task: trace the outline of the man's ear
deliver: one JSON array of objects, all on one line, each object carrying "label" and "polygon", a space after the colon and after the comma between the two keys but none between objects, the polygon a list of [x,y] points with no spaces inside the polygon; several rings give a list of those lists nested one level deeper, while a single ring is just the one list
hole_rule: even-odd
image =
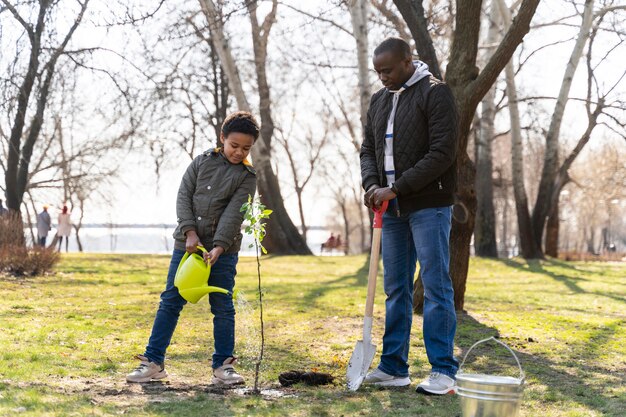
[{"label": "man's ear", "polygon": [[220,137],[219,139],[220,143],[224,144],[224,140],[225,140],[223,133],[220,133]]}]

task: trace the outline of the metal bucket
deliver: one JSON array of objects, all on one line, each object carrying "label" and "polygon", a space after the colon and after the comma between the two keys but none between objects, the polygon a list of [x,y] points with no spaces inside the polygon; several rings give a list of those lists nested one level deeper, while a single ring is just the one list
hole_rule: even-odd
[{"label": "metal bucket", "polygon": [[[461,398],[462,417],[518,417],[522,398],[525,376],[518,359],[514,352],[504,343],[491,336],[474,344],[467,352],[456,376],[457,386],[457,393]],[[497,342],[506,348],[513,355],[520,371],[520,378],[491,375],[463,373],[462,369],[466,359],[472,349],[478,345],[491,340]]]}]

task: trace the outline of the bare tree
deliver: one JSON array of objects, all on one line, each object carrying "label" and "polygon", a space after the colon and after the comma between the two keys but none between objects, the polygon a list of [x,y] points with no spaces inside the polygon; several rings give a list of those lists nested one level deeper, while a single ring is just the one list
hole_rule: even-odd
[{"label": "bare tree", "polygon": [[[484,97],[481,103],[481,115],[475,142],[476,188],[477,209],[474,236],[475,255],[487,257],[497,257],[496,232],[496,223],[493,190],[493,181],[492,142],[495,135],[495,129],[494,125],[496,113],[495,96],[495,84]],[[487,58],[496,45],[499,35],[499,11],[495,0],[491,6],[491,12],[487,15],[488,27],[485,49]]]},{"label": "bare tree", "polygon": [[368,11],[369,0],[348,0],[347,2],[351,17],[353,35],[355,39],[357,48],[358,78],[360,105],[360,113],[361,127],[363,132],[365,126],[371,93],[369,79],[369,67],[368,63],[370,58],[368,51]]},{"label": "bare tree", "polygon": [[[46,1],[39,2],[39,7],[36,13],[36,22],[31,23],[26,20],[18,8],[7,0],[2,0],[3,4],[9,9],[14,18],[22,27],[28,37],[30,45],[29,61],[26,72],[21,82],[18,99],[10,134],[8,158],[5,172],[7,205],[9,209],[19,212],[27,186],[29,174],[29,166],[34,146],[38,139],[44,121],[44,117],[51,85],[56,72],[56,67],[59,59],[64,52],[71,38],[81,22],[90,0],[84,0],[78,3],[80,7],[70,27],[57,45],[44,45],[46,25],[49,21],[48,17],[59,4]],[[29,127],[25,130],[27,115],[31,99],[35,100],[35,112]],[[35,92],[33,90],[37,79],[39,83]],[[49,56],[45,62],[40,61],[45,58],[49,50]],[[52,32],[57,29],[51,28]]]},{"label": "bare tree", "polygon": [[[309,130],[304,134],[302,139],[298,140],[298,136],[302,134],[294,134],[293,130],[295,114],[292,114],[292,129],[286,132],[279,128],[276,138],[286,153],[293,180],[293,186],[298,202],[298,208],[302,230],[302,238],[307,242],[307,234],[308,228],[305,215],[305,203],[303,197],[304,190],[320,167],[320,157],[322,152],[327,144],[330,132],[326,128],[322,134],[318,135]],[[304,148],[303,157],[298,156],[294,148],[294,144]]]},{"label": "bare tree", "polygon": [[371,0],[372,5],[386,20],[390,22],[395,29],[399,37],[406,41],[409,44],[413,42],[407,26],[404,20],[392,9],[393,5],[393,2],[389,0]]},{"label": "bare tree", "polygon": [[593,22],[593,14],[594,0],[586,0],[582,17],[582,21],[575,44],[566,67],[554,111],[546,138],[546,147],[541,180],[532,216],[533,235],[537,246],[541,248],[545,221],[550,212],[549,207],[549,202],[552,192],[555,176],[556,178],[559,162],[558,156],[559,136],[566,105],[569,99],[569,94],[575,73],[586,43],[588,39]]},{"label": "bare tree", "polygon": [[[252,156],[258,175],[258,186],[263,204],[274,210],[272,218],[268,223],[267,231],[268,235],[264,242],[264,246],[271,252],[282,254],[311,254],[310,250],[287,213],[280,191],[278,181],[271,164],[271,142],[274,131],[274,123],[272,119],[270,92],[266,74],[267,48],[270,31],[276,19],[277,0],[272,0],[272,8],[260,24],[257,17],[257,1],[249,1],[246,5],[251,24],[252,38],[255,58],[254,63],[257,80],[259,99],[259,111],[261,118],[261,133],[256,145],[252,149]],[[228,47],[222,18],[213,0],[199,0],[202,10],[206,17],[211,35],[216,48],[216,52],[227,76],[230,89],[234,95],[240,109],[249,111],[251,107],[244,91],[240,76],[240,72],[231,51]]]},{"label": "bare tree", "polygon": [[[468,137],[477,106],[496,80],[498,76],[530,28],[530,22],[535,13],[539,0],[522,0],[515,19],[499,45],[481,71],[476,66],[480,26],[482,0],[456,0],[455,30],[450,57],[446,72],[446,80],[456,98],[459,114],[459,133],[457,151],[458,198],[468,212],[467,221],[463,223],[454,221],[451,236],[451,272],[455,294],[455,307],[459,310],[463,310],[470,251],[470,243],[474,228],[476,207],[475,188],[475,167],[467,153]],[[394,0],[410,29],[421,57],[429,66],[434,74],[440,74],[438,62],[426,24],[422,0]]]},{"label": "bare tree", "polygon": [[[557,256],[559,219],[558,201],[561,190],[569,181],[568,170],[578,155],[589,140],[595,127],[602,122],[598,119],[603,115],[616,126],[610,128],[621,136],[625,135],[624,124],[618,121],[618,117],[611,114],[611,109],[618,111],[624,106],[617,100],[611,100],[610,96],[626,73],[623,73],[613,85],[600,92],[593,72],[623,41],[619,40],[593,68],[592,62],[594,41],[604,17],[607,13],[616,11],[621,8],[604,7],[594,12],[594,1],[589,0],[585,3],[578,32],[571,55],[565,70],[555,108],[550,121],[550,127],[546,133],[546,146],[536,202],[532,216],[529,212],[524,180],[521,129],[513,63],[508,63],[506,72],[508,103],[511,122],[513,180],[522,255],[526,258],[543,258],[542,239],[547,218],[548,232],[546,236],[546,252],[552,256]],[[587,64],[587,97],[583,99],[588,120],[587,127],[568,156],[559,164],[559,150],[562,146],[559,140],[561,126],[565,112],[565,106],[571,99],[569,92],[573,82],[573,77],[588,41]],[[505,22],[510,22],[510,13],[503,0],[499,0],[500,8]],[[540,228],[535,221],[546,212]]]},{"label": "bare tree", "polygon": [[[620,137],[626,140],[626,124],[620,116],[626,108],[626,104],[618,98],[611,97],[626,75],[624,70],[614,83],[603,88],[599,84],[594,72],[599,66],[607,60],[609,54],[624,42],[622,38],[594,65],[592,64],[593,52],[596,38],[600,29],[601,24],[607,13],[619,10],[626,10],[626,6],[621,7],[605,7],[595,14],[595,22],[590,31],[586,57],[587,81],[587,94],[585,102],[585,110],[587,117],[587,125],[584,132],[579,137],[574,147],[559,166],[553,183],[548,205],[549,214],[546,229],[545,253],[550,256],[556,257],[558,253],[559,239],[559,198],[564,186],[571,180],[568,172],[574,162],[591,138],[593,132],[598,125],[603,124]],[[540,212],[535,205],[535,212]]]}]

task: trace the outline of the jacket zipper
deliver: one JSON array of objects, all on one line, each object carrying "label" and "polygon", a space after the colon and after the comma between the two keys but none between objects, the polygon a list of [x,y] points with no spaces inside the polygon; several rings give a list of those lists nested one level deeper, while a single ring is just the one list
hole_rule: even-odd
[{"label": "jacket zipper", "polygon": [[442,178],[438,179],[438,186],[439,190],[443,190],[443,188],[441,179]]}]

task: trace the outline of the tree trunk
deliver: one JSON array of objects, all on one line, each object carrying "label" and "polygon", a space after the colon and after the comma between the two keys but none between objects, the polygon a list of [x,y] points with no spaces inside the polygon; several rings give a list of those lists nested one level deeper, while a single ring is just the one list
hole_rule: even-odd
[{"label": "tree trunk", "polygon": [[476,211],[476,199],[474,190],[475,176],[475,168],[467,153],[463,153],[459,159],[458,168],[457,172],[459,176],[458,185],[459,189],[458,196],[460,203],[466,207],[468,214],[466,223],[460,223],[453,219],[450,240],[450,274],[453,279],[453,283],[455,298],[455,307],[457,311],[463,311],[464,307],[464,299],[469,266],[470,248],[471,240],[474,228],[475,215]]},{"label": "tree trunk", "polygon": [[476,180],[476,192],[477,206],[474,243],[476,256],[497,258],[496,229],[496,223],[493,196],[493,169],[491,143],[494,136],[495,100],[495,91],[493,87],[486,95],[482,102],[482,112],[479,133],[475,142]]},{"label": "tree trunk", "polygon": [[[277,178],[271,166],[271,137],[274,127],[271,118],[269,95],[269,87],[265,78],[265,65],[267,37],[275,16],[276,1],[274,1],[272,11],[267,17],[262,27],[252,31],[254,39],[258,37],[266,43],[264,48],[254,42],[255,46],[255,64],[259,86],[260,110],[262,124],[260,137],[252,148],[251,152],[254,165],[257,172],[257,187],[263,204],[274,211],[271,218],[267,223],[267,234],[263,243],[268,251],[277,254],[311,254],[310,250],[289,217],[284,205]],[[241,110],[250,111],[250,106],[244,91],[238,68],[230,50],[227,45],[223,23],[212,0],[199,0],[203,12],[206,16],[210,31],[216,50],[228,79],[229,88],[236,98],[237,104]],[[249,9],[256,10],[256,1],[249,4]],[[262,74],[257,73],[262,66]],[[259,34],[259,29],[265,30]]]},{"label": "tree trunk", "polygon": [[369,78],[369,68],[368,63],[370,58],[368,51],[368,31],[367,27],[368,19],[368,10],[369,0],[350,0],[348,4],[351,16],[353,33],[356,42],[357,50],[358,74],[358,80],[360,103],[360,116],[362,131],[364,131],[369,103],[371,96]]},{"label": "tree trunk", "polygon": [[559,231],[559,206],[558,202],[553,207],[547,222],[546,231],[545,247],[545,251],[546,255],[556,258],[558,257]]},{"label": "tree trunk", "polygon": [[[522,0],[518,14],[494,53],[481,71],[475,66],[478,49],[482,0],[457,0],[457,9],[455,30],[450,59],[446,71],[446,80],[452,90],[457,102],[459,117],[457,154],[458,194],[459,204],[463,204],[467,210],[467,221],[463,223],[453,221],[450,243],[450,271],[455,292],[455,307],[459,310],[463,310],[470,251],[470,243],[474,227],[476,208],[476,197],[474,189],[475,179],[475,168],[467,153],[467,143],[473,117],[480,101],[488,91],[530,28],[530,22],[535,13],[539,0]],[[421,9],[422,13],[419,18],[408,21],[406,13],[401,8],[402,3],[408,3],[408,0],[394,0],[415,38],[418,48],[432,44],[425,21],[421,0],[414,0],[409,3],[413,11]],[[428,41],[421,44],[423,34]],[[433,57],[436,63],[438,58]],[[432,67],[431,62],[426,62]]]},{"label": "tree trunk", "polygon": [[24,196],[18,192],[18,172],[21,159],[21,143],[28,105],[31,97],[32,90],[39,66],[39,60],[41,48],[41,38],[44,28],[46,11],[48,2],[41,2],[40,5],[37,23],[35,28],[29,27],[28,33],[31,46],[31,51],[27,71],[19,90],[17,106],[9,140],[10,146],[9,146],[5,176],[7,208],[18,213]]},{"label": "tree trunk", "polygon": [[566,105],[569,98],[569,94],[577,66],[583,53],[584,46],[589,38],[593,20],[593,12],[594,0],[586,0],[581,24],[577,38],[565,71],[549,129],[546,135],[546,145],[543,168],[540,182],[532,215],[532,224],[535,241],[537,246],[541,247],[544,228],[546,219],[550,213],[550,200],[554,191],[554,183],[559,169],[559,157],[558,153],[560,130]]},{"label": "tree trunk", "polygon": [[415,314],[423,315],[424,297],[424,289],[423,284],[421,278],[421,271],[420,271],[414,283],[413,302],[413,310]]},{"label": "tree trunk", "polygon": [[[523,143],[521,132],[521,126],[517,96],[513,58],[511,58],[505,68],[506,89],[508,100],[508,105],[511,129],[512,178],[516,210],[521,251],[522,255],[525,259],[530,259],[543,258],[543,254],[541,251],[541,245],[537,245],[534,235],[529,211],[527,194],[525,189],[524,180]],[[499,0],[500,11],[506,28],[508,28],[511,17],[510,13],[503,0]]]},{"label": "tree trunk", "polygon": [[419,58],[429,66],[429,70],[437,79],[443,79],[432,40],[428,31],[428,23],[426,19],[422,0],[394,0],[394,3],[405,21],[414,39]]},{"label": "tree trunk", "polygon": [[[476,136],[475,145],[476,177],[476,192],[477,206],[474,242],[476,256],[498,258],[496,239],[496,222],[493,195],[493,179],[492,142],[495,135],[494,121],[496,112],[495,103],[495,87],[491,87],[483,99],[479,132]],[[486,39],[487,52],[491,52],[498,39],[498,11],[497,4],[493,1],[489,17],[489,27]]]}]

